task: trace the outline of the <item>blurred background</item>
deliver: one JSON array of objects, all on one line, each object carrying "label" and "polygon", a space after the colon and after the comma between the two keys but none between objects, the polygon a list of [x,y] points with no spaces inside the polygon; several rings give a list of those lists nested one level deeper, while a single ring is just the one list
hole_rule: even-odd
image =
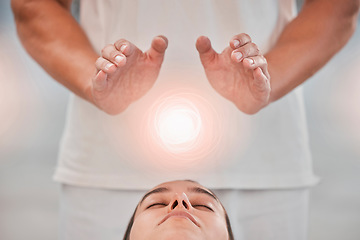
[{"label": "blurred background", "polygon": [[[46,240],[57,239],[58,197],[59,186],[51,180],[56,162],[59,142],[64,125],[68,95],[68,91],[53,80],[26,54],[17,37],[10,6],[10,0],[1,0],[0,5],[0,240],[14,240],[29,239]],[[310,80],[305,83],[305,94],[310,141],[316,173],[322,178],[322,182],[312,189],[310,203],[310,224],[309,240],[330,239],[360,240],[360,73],[360,29],[358,29],[347,46],[339,53],[319,72]]]}]

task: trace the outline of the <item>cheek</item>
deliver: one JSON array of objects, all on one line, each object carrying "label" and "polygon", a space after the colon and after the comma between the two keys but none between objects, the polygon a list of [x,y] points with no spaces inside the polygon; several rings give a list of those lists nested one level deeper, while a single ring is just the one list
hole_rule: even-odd
[{"label": "cheek", "polygon": [[212,240],[227,240],[228,238],[228,233],[226,224],[225,219],[225,217],[221,216],[216,216],[212,217],[204,218],[203,222],[204,226],[204,231],[207,236],[207,238],[205,239]]},{"label": "cheek", "polygon": [[160,220],[160,214],[155,212],[151,212],[147,213],[143,213],[139,215],[136,217],[131,230],[130,237],[131,240],[141,240],[150,239],[150,236],[154,234],[156,230],[157,224]]}]

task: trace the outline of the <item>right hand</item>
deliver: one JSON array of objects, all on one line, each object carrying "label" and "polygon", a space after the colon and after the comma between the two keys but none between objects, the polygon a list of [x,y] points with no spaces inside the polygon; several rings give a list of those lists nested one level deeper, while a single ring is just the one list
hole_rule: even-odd
[{"label": "right hand", "polygon": [[143,52],[131,43],[125,40],[119,40],[112,45],[108,45],[102,49],[101,55],[96,62],[96,66],[97,74],[92,78],[91,87],[91,101],[99,108],[109,114],[114,115],[118,114],[125,110],[131,103],[137,100],[146,94],[148,90],[152,87],[158,76],[168,42],[167,38],[163,36],[158,36],[153,39],[150,50]]},{"label": "right hand", "polygon": [[268,65],[266,59],[260,52],[256,44],[252,43],[251,37],[243,33],[233,37],[228,46],[219,54],[212,48],[210,40],[206,37],[199,37],[196,43],[197,50],[199,51],[201,61],[208,79],[213,88],[221,95],[235,104],[239,110],[247,114],[254,114],[268,105],[271,91],[270,80],[270,75],[268,71]]}]

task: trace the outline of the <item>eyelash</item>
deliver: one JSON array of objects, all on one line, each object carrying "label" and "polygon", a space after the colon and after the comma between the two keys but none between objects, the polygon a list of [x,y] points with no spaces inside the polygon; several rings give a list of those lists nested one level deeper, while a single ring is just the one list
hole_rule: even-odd
[{"label": "eyelash", "polygon": [[[194,208],[199,207],[203,207],[213,212],[214,210],[211,208],[205,205],[200,204],[196,204],[191,206]],[[163,203],[155,203],[150,205],[145,209],[148,209],[155,206],[167,206],[167,204]]]},{"label": "eyelash", "polygon": [[148,209],[154,206],[158,206],[156,205],[163,206],[167,206],[167,204],[163,203],[155,203],[150,205],[145,209]]},{"label": "eyelash", "polygon": [[204,207],[211,211],[213,211],[213,209],[205,205],[198,204],[196,205],[192,205],[194,208],[199,207]]}]

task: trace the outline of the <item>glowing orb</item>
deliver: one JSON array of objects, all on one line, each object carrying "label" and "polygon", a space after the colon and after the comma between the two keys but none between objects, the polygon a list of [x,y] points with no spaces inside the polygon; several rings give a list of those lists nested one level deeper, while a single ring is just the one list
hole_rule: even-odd
[{"label": "glowing orb", "polygon": [[159,136],[163,142],[170,144],[182,144],[194,140],[198,135],[200,131],[201,125],[201,119],[198,112],[180,105],[181,106],[175,106],[161,113],[158,120],[157,125],[157,129]]},{"label": "glowing orb", "polygon": [[187,99],[183,98],[177,98],[175,97],[163,102],[159,107],[155,115],[155,119],[154,124],[155,124],[156,134],[167,148],[173,152],[180,152],[188,150],[194,142],[198,137],[201,130],[202,124],[201,117],[199,112],[197,108],[192,102]]},{"label": "glowing orb", "polygon": [[211,98],[201,92],[190,89],[173,89],[175,90],[164,91],[164,93],[156,97],[150,107],[146,109],[146,113],[140,125],[141,134],[139,137],[143,143],[142,149],[151,163],[151,167],[155,166],[164,169],[170,169],[175,172],[182,172],[182,170],[196,165],[204,169],[204,164],[200,164],[206,160],[208,164],[212,161],[217,161],[217,159],[208,156],[217,156],[213,154],[223,148],[218,145],[222,137],[221,130],[223,125],[219,123],[220,117],[214,107],[209,101]]}]

